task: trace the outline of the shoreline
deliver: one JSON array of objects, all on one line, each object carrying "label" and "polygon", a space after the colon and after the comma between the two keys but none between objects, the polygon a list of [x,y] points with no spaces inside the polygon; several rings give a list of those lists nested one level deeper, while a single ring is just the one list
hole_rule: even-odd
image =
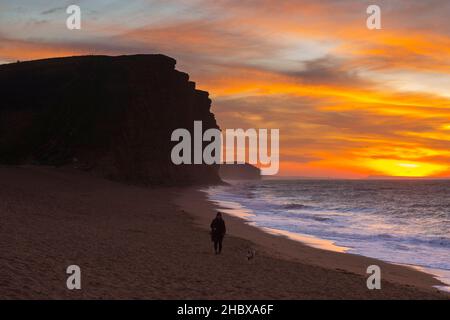
[{"label": "shoreline", "polygon": [[[245,221],[245,214],[241,216],[232,214],[207,197],[207,193],[200,188],[192,187],[177,199],[177,204],[189,213],[195,217],[196,223],[204,227],[208,226],[216,211],[220,211],[224,213],[227,220],[227,231],[232,235],[252,242],[254,247],[262,253],[278,259],[283,259],[295,262],[305,263],[341,272],[354,274],[364,277],[369,275],[365,273],[367,267],[374,264],[380,266],[382,273],[382,280],[408,287],[414,287],[432,292],[437,291],[447,295],[445,290],[438,290],[438,287],[446,287],[447,285],[436,278],[436,276],[417,267],[391,263],[377,259],[351,253],[345,252],[347,248],[335,245],[332,241],[268,228],[261,228]],[[192,204],[192,199],[196,198],[208,204]],[[197,206],[201,206],[201,210],[195,210]]]},{"label": "shoreline", "polygon": [[[268,234],[246,224],[235,217],[225,216],[229,233],[224,240],[222,255],[214,255],[209,233],[210,217],[215,213],[214,206],[206,198],[205,194],[192,188],[157,187],[147,188],[107,180],[74,169],[29,166],[23,167],[0,166],[0,216],[2,220],[0,227],[0,299],[200,299],[209,300],[342,299],[450,299],[448,295],[430,287],[438,282],[428,274],[379,262],[382,269],[382,290],[368,290],[366,286],[365,264],[377,260],[311,248],[291,240]],[[82,290],[68,290],[66,286],[67,275],[66,270],[69,265],[78,265],[81,270]],[[246,257],[248,248],[256,248],[256,257],[249,262]]]},{"label": "shoreline", "polygon": [[[287,238],[294,241],[313,248],[336,252],[349,254],[352,248],[338,245],[334,241],[317,237],[317,236],[292,232],[284,230],[267,227],[258,226],[255,222],[250,221],[249,217],[253,215],[250,209],[244,208],[241,204],[209,199],[207,192],[203,190],[198,190],[205,193],[207,200],[220,211],[239,218],[246,224],[273,235]],[[435,288],[447,293],[450,293],[450,271],[423,266],[385,260],[378,258],[366,256],[358,253],[353,253],[351,254],[376,259],[392,265],[397,265],[402,266],[422,272],[430,275],[440,283],[440,284],[432,286]]]}]

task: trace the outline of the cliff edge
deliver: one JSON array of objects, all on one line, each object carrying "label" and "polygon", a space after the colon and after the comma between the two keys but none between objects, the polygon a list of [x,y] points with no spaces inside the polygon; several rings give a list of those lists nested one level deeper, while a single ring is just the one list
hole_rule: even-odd
[{"label": "cliff edge", "polygon": [[242,164],[232,163],[234,164],[221,164],[219,170],[219,174],[222,179],[227,180],[261,180],[261,170],[258,168],[248,163]]}]

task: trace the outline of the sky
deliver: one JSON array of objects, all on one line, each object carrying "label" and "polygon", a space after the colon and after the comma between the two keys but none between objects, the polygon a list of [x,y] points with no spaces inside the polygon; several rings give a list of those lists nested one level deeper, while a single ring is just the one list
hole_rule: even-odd
[{"label": "sky", "polygon": [[[374,176],[450,177],[450,0],[323,0],[166,0],[156,1],[150,0],[108,1],[104,0],[64,1],[40,0],[26,1],[18,0],[12,1],[0,0],[0,63],[85,54],[109,54],[163,53],[177,59],[177,69],[188,73],[198,88],[209,92],[213,102],[212,109],[221,128],[276,128],[280,130],[280,175],[343,178],[360,178]],[[81,30],[67,30],[66,25],[66,8],[72,4],[80,5],[83,24]],[[366,9],[371,3],[381,7],[382,30],[368,30]]]}]

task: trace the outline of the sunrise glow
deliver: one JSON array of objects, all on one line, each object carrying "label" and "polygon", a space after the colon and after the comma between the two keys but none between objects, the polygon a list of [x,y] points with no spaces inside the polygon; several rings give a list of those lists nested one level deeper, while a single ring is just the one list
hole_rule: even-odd
[{"label": "sunrise glow", "polygon": [[[434,4],[379,1],[383,11],[383,29],[368,30],[365,23],[367,2],[350,0],[345,6],[336,1],[266,1],[263,7],[253,1],[200,1],[170,2],[164,8],[152,7],[149,1],[137,1],[131,6],[117,3],[114,7],[100,0],[85,10],[83,30],[71,32],[64,28],[65,12],[57,9],[44,12],[32,4],[25,8],[13,2],[1,5],[0,16],[0,62],[86,54],[163,53],[176,58],[178,69],[188,72],[199,88],[210,92],[213,103],[212,110],[222,128],[280,128],[280,175],[317,176],[359,178],[371,176],[418,177],[450,177],[450,55],[449,20],[441,5]],[[121,16],[120,24],[110,17]],[[426,8],[427,16],[420,15]]]}]

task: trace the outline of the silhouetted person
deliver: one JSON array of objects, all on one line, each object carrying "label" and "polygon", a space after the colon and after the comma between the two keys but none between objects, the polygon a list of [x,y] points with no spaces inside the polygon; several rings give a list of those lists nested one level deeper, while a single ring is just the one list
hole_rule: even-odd
[{"label": "silhouetted person", "polygon": [[212,222],[210,228],[211,226],[211,238],[214,243],[215,254],[220,254],[222,249],[222,244],[223,238],[226,232],[225,222],[222,218],[222,213],[218,212],[215,219]]}]

